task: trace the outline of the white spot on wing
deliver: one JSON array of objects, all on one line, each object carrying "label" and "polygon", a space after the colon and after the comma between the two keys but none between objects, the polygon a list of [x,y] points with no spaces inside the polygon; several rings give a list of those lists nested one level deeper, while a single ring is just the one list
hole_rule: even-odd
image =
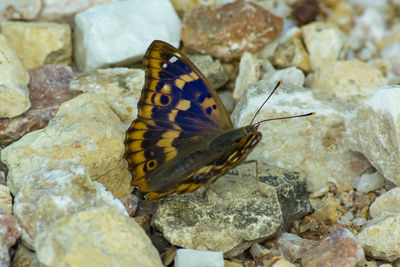
[{"label": "white spot on wing", "polygon": [[177,57],[173,56],[169,59],[170,64],[171,63],[173,63],[177,61],[179,59]]},{"label": "white spot on wing", "polygon": [[167,68],[168,64],[164,63],[162,66],[162,68],[165,68],[163,69]]}]

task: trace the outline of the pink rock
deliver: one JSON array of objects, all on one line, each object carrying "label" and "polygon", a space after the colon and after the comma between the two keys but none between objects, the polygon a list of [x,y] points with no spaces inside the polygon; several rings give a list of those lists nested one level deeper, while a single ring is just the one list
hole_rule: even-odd
[{"label": "pink rock", "polygon": [[21,233],[21,229],[20,227],[12,215],[10,215],[0,210],[0,242],[4,242],[7,247],[9,247],[13,246],[18,238],[20,237]]},{"label": "pink rock", "polygon": [[351,232],[344,228],[335,228],[330,234],[317,243],[311,248],[303,253],[301,260],[301,265],[305,267],[318,266],[323,266],[328,267],[339,266],[346,267],[355,266],[357,262],[365,259],[363,248],[358,244],[357,240]]},{"label": "pink rock", "polygon": [[223,61],[229,61],[239,59],[244,51],[254,52],[268,43],[278,38],[282,31],[283,25],[283,18],[274,15],[267,10],[253,2],[242,0],[238,0],[233,2],[225,4],[215,8],[211,8],[207,6],[199,6],[185,13],[183,21],[181,37],[186,47],[199,52],[209,54]]},{"label": "pink rock", "polygon": [[60,105],[74,96],[69,89],[69,84],[73,77],[73,73],[70,67],[66,66],[55,66],[49,65],[35,68],[29,70],[31,80],[28,86],[30,93],[31,108],[23,114],[17,117],[9,119],[0,119],[0,145],[7,145],[15,141],[27,133],[39,129],[44,128],[48,123],[50,119],[54,117]]},{"label": "pink rock", "polygon": [[285,258],[291,262],[297,262],[301,257],[304,251],[308,250],[309,249],[317,243],[317,241],[312,240],[308,239],[304,239],[294,234],[288,233],[283,233],[277,237],[275,243],[276,248]]}]

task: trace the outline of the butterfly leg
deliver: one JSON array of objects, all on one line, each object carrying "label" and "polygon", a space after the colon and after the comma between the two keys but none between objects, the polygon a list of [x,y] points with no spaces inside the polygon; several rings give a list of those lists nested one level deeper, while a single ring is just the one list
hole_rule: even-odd
[{"label": "butterfly leg", "polygon": [[247,160],[249,161],[245,161],[241,164],[255,163],[256,167],[256,177],[257,187],[260,194],[265,197],[269,197],[268,195],[263,192],[260,188],[260,183],[258,173],[258,161],[256,160]]}]

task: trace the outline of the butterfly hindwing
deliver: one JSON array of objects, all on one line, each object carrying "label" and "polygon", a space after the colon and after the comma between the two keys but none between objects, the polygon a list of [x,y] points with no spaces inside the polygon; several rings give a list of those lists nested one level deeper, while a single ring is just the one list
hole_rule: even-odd
[{"label": "butterfly hindwing", "polygon": [[154,41],[148,49],[144,57],[146,77],[141,97],[138,103],[138,117],[132,124],[127,133],[126,142],[126,157],[128,161],[130,170],[133,174],[132,184],[139,187],[144,192],[152,192],[155,183],[159,178],[157,171],[168,162],[185,153],[188,144],[196,145],[201,143],[201,141],[233,127],[228,114],[217,94],[204,77],[192,63],[174,47],[162,41]]}]

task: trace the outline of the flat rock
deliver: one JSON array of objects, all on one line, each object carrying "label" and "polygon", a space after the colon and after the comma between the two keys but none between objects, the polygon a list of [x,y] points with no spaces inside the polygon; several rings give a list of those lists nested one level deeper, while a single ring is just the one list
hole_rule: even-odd
[{"label": "flat rock", "polygon": [[137,116],[137,103],[140,97],[142,88],[144,84],[144,71],[140,69],[116,68],[111,68],[107,69],[101,69],[90,72],[83,73],[77,76],[70,84],[70,89],[74,91],[94,93],[104,98],[110,107],[118,116],[123,121],[133,121]]},{"label": "flat rock", "polygon": [[163,267],[157,251],[152,245],[150,240],[141,227],[137,225],[133,218],[122,215],[119,211],[114,208],[106,208],[102,207],[80,212],[60,219],[51,225],[51,226],[46,232],[42,232],[36,239],[37,257],[41,265],[49,266],[122,266],[145,267]]},{"label": "flat rock", "polygon": [[[238,167],[230,171],[224,176],[208,187],[204,194],[204,187],[193,193],[170,197],[160,202],[153,217],[152,225],[163,233],[164,237],[173,244],[181,247],[202,250],[210,250],[224,252],[225,257],[233,257],[248,248],[255,242],[275,235],[288,228],[291,223],[305,214],[306,196],[306,186],[304,178],[297,173],[287,172],[285,170],[258,165],[260,184],[258,188],[255,176],[255,167],[252,163]],[[261,196],[260,191],[266,196]]]},{"label": "flat rock", "polygon": [[[346,123],[351,113],[356,108],[353,104],[345,102],[318,91],[282,84],[258,115],[255,122],[267,119],[317,112],[311,117],[273,121],[261,124],[259,130],[263,135],[261,140],[248,159],[255,159],[266,164],[304,173],[307,178],[308,190],[316,197],[329,191],[329,185],[334,184],[340,192],[351,189],[353,179],[365,173],[371,166],[366,159],[359,154],[352,151],[345,142],[344,137],[346,129]],[[246,88],[246,93],[236,106],[231,116],[235,126],[240,126],[248,125],[256,112],[275,85],[262,80]]]},{"label": "flat rock", "polygon": [[7,165],[9,170],[7,180],[8,185],[14,195],[19,191],[27,176],[33,171],[43,164],[65,159],[75,159],[87,170],[92,180],[101,183],[118,198],[131,193],[130,183],[131,177],[127,169],[127,163],[123,158],[124,148],[123,141],[125,137],[126,125],[122,123],[116,114],[111,110],[103,99],[95,94],[85,93],[62,104],[57,114],[50,122],[46,128],[30,133],[18,140],[1,151],[1,161]]},{"label": "flat rock", "polygon": [[301,258],[301,266],[309,267],[316,266],[322,266],[333,267],[338,266],[349,267],[356,266],[357,263],[365,259],[363,248],[358,243],[357,239],[350,231],[345,228],[335,228],[332,232],[320,241],[316,243],[313,247],[306,251],[304,253]]},{"label": "flat rock", "polygon": [[147,48],[153,40],[158,39],[171,43],[175,47],[179,46],[180,36],[180,27],[181,23],[171,4],[168,0],[149,0],[145,1],[138,0],[120,1],[91,8],[76,15],[75,19],[74,38],[75,42],[74,47],[74,57],[80,71],[90,71],[100,67],[105,67],[111,65],[122,65],[140,61]]},{"label": "flat rock", "polygon": [[395,187],[376,198],[369,208],[369,213],[372,218],[383,215],[393,215],[400,214],[400,206],[397,204],[400,203],[400,187]]},{"label": "flat rock", "polygon": [[22,240],[26,246],[32,249],[37,250],[34,246],[34,242],[37,235],[42,232],[46,232],[51,224],[60,218],[76,213],[98,207],[102,207],[109,206],[117,208],[122,214],[127,215],[127,212],[121,202],[113,197],[111,193],[101,184],[96,182],[92,182],[89,175],[85,169],[74,160],[64,160],[41,166],[27,177],[21,189],[16,195],[13,208],[14,214],[19,223],[22,228]]},{"label": "flat rock", "polygon": [[221,62],[217,59],[213,59],[210,55],[192,54],[187,54],[188,58],[191,60],[207,79],[215,89],[222,87],[226,83],[227,83],[229,79],[229,75]]},{"label": "flat rock", "polygon": [[334,62],[340,59],[343,52],[345,38],[343,33],[333,24],[322,22],[313,22],[302,27],[302,36],[307,50],[309,54],[311,70],[316,70],[321,66],[329,62]]},{"label": "flat rock", "polygon": [[353,150],[361,152],[378,171],[387,179],[400,186],[400,178],[398,174],[400,173],[400,153],[399,149],[400,139],[400,135],[398,130],[400,126],[400,109],[398,104],[400,100],[400,86],[389,86],[381,88],[366,102],[357,109],[348,124],[347,135],[346,139],[349,145]]},{"label": "flat rock", "polygon": [[47,125],[50,119],[54,117],[59,108],[62,103],[72,98],[73,95],[69,89],[69,84],[73,77],[73,72],[69,66],[62,66],[46,65],[48,66],[37,67],[29,70],[30,77],[30,81],[28,85],[29,91],[29,96],[31,104],[31,108],[26,112],[19,116],[8,119],[0,119],[0,145],[7,145],[17,140],[28,132],[43,128]]},{"label": "flat rock", "polygon": [[360,104],[364,102],[378,90],[382,86],[387,85],[386,78],[374,67],[366,63],[356,60],[350,60],[348,61],[339,61],[327,63],[317,69],[312,77],[311,86],[312,89],[317,89],[326,92],[331,95]]},{"label": "flat rock", "polygon": [[204,5],[200,5],[185,13],[183,20],[182,33],[182,39],[186,47],[198,52],[205,53],[224,61],[229,61],[239,59],[245,50],[246,51],[253,53],[268,43],[278,38],[282,31],[283,25],[283,19],[273,14],[267,10],[253,2],[241,0],[237,0],[219,6],[214,8]]},{"label": "flat rock", "polygon": [[68,24],[64,24],[52,22],[33,22],[11,21],[5,21],[1,23],[1,33],[3,34],[26,68],[31,68],[46,65],[67,65],[71,63],[72,50],[71,29]]},{"label": "flat rock", "polygon": [[248,52],[244,52],[240,60],[239,67],[239,72],[237,77],[235,81],[235,87],[233,93],[233,98],[237,101],[241,98],[244,93],[244,91],[249,85],[258,81],[260,77],[261,65],[259,60],[256,55],[252,54]]},{"label": "flat rock", "polygon": [[21,114],[30,108],[29,93],[27,85],[29,82],[29,75],[20,60],[3,35],[0,34],[0,75],[2,78],[0,82],[0,104],[0,118],[9,118],[17,116]]},{"label": "flat rock", "polygon": [[357,236],[358,241],[362,246],[366,254],[374,258],[388,261],[392,262],[400,258],[400,218],[399,214],[389,215],[382,214],[376,217],[369,221],[362,231]]}]

